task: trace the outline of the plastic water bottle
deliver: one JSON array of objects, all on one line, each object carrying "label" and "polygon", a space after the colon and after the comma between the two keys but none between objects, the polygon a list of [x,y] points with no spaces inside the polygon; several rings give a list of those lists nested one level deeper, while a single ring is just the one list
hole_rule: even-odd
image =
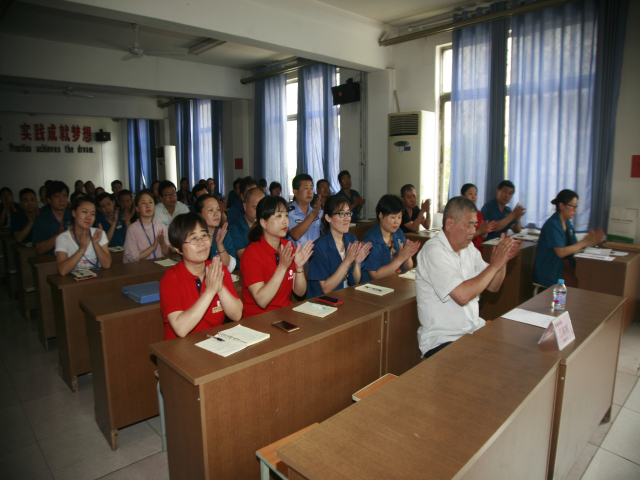
[{"label": "plastic water bottle", "polygon": [[553,297],[552,308],[558,310],[564,310],[566,303],[567,290],[563,279],[559,279],[557,284],[554,288],[553,293]]}]

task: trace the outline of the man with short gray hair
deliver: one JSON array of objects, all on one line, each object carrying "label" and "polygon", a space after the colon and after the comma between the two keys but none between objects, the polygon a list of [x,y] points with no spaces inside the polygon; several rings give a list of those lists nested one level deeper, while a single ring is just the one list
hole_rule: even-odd
[{"label": "man with short gray hair", "polygon": [[462,196],[451,198],[445,207],[442,230],[423,246],[417,257],[416,280],[416,293],[419,319],[421,324],[418,330],[419,346],[424,358],[428,358],[465,334],[473,332],[485,325],[485,321],[479,317],[479,295],[486,289],[492,292],[498,291],[505,277],[506,263],[518,252],[520,243],[502,235],[500,244],[494,249],[490,264],[485,263],[477,248],[469,246],[472,242],[477,226],[477,207],[468,199]]}]

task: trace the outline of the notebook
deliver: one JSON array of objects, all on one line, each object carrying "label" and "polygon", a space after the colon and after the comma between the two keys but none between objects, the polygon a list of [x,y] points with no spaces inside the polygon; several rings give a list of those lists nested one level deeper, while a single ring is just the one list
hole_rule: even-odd
[{"label": "notebook", "polygon": [[223,357],[226,357],[243,349],[267,339],[271,336],[265,333],[248,328],[240,325],[234,327],[220,332],[208,339],[196,344],[199,347],[217,354]]},{"label": "notebook", "polygon": [[355,290],[361,291],[379,296],[383,296],[388,294],[394,292],[394,289],[389,288],[375,285],[365,284],[366,285],[361,285],[355,288]]},{"label": "notebook", "polygon": [[88,269],[82,269],[84,270],[79,270],[73,271],[70,273],[74,276],[74,280],[79,281],[97,278],[97,274],[92,271]]},{"label": "notebook", "polygon": [[323,318],[337,311],[337,307],[326,306],[308,302],[306,302],[294,308],[293,307],[293,311],[310,315],[318,317]]},{"label": "notebook", "polygon": [[159,299],[159,282],[156,281],[140,284],[122,287],[122,293],[138,303],[145,304],[160,300]]}]

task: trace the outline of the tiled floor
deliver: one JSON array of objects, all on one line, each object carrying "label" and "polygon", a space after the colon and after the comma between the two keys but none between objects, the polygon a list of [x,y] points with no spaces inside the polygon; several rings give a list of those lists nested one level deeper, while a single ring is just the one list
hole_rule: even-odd
[{"label": "tiled floor", "polygon": [[[22,480],[58,479],[161,480],[169,478],[167,456],[161,449],[158,417],[119,430],[120,448],[114,453],[95,423],[91,374],[79,377],[79,391],[74,395],[59,377],[57,371],[57,349],[55,340],[50,341],[50,351],[46,353],[38,340],[36,322],[29,323],[20,316],[17,302],[9,300],[4,285],[0,285],[0,399],[0,424],[2,428],[0,438],[0,478]],[[640,479],[640,324],[633,324],[625,334],[622,341],[611,422],[600,425],[570,474],[569,479]]]}]

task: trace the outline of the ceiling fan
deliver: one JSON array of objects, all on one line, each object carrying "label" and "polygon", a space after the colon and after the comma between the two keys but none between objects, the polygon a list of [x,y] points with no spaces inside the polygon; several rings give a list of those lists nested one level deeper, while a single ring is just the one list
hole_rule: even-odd
[{"label": "ceiling fan", "polygon": [[125,61],[134,58],[141,58],[146,55],[164,55],[183,56],[188,54],[185,48],[184,51],[155,51],[143,49],[138,42],[138,36],[139,24],[132,24],[132,28],[134,33],[134,42],[132,47],[128,47],[115,43],[105,39],[97,39],[101,42],[117,48],[128,53],[129,54],[121,59]]},{"label": "ceiling fan", "polygon": [[92,95],[83,93],[75,90],[70,86],[62,92],[64,96],[71,97],[76,97],[91,98],[95,97]]}]

